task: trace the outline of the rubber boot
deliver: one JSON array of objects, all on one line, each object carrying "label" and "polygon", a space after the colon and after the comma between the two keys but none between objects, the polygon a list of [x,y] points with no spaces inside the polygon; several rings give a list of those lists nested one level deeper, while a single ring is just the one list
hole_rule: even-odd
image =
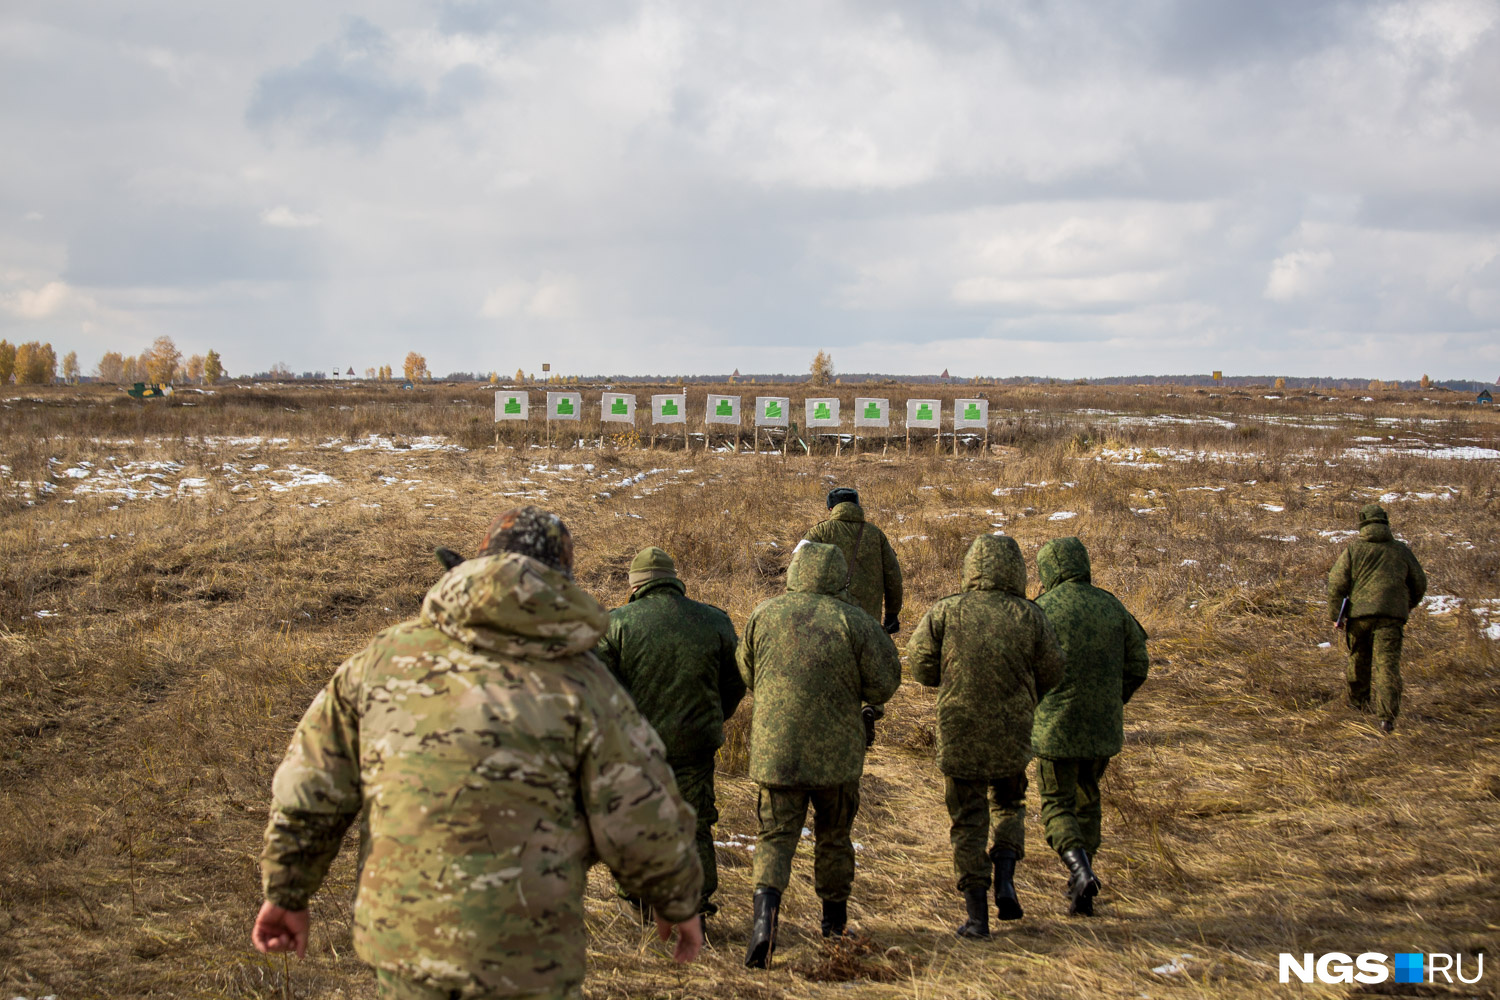
[{"label": "rubber boot", "polygon": [[1002,921],[1017,920],[1022,918],[1024,914],[1013,881],[1015,869],[1018,861],[1016,853],[1011,850],[998,850],[994,856],[994,895],[998,918]]},{"label": "rubber boot", "polygon": [[775,943],[782,892],[773,888],[763,887],[756,889],[753,899],[753,919],[750,939],[745,958],[746,968],[768,969]]},{"label": "rubber boot", "polygon": [[1091,868],[1087,853],[1082,847],[1066,849],[1060,852],[1060,856],[1070,869],[1070,877],[1066,892],[1070,900],[1069,915],[1093,916],[1093,899],[1100,891],[1101,885]]},{"label": "rubber boot", "polygon": [[847,924],[847,901],[832,902],[824,900],[822,904],[822,910],[821,933],[824,938],[844,936]]},{"label": "rubber boot", "polygon": [[985,886],[973,886],[964,890],[965,903],[968,919],[956,929],[957,937],[968,939],[983,940],[990,937],[988,910]]}]

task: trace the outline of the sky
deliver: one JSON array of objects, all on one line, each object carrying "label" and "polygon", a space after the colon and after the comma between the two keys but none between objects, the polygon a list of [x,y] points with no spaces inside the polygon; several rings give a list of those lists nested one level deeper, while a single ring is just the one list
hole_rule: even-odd
[{"label": "sky", "polygon": [[1205,373],[1491,380],[1500,374],[1500,2],[1241,0],[879,0],[744,4],[575,0],[190,3],[183,0],[6,0],[0,25],[0,337],[76,351],[86,373],[106,350],[134,355],[165,334],[187,354],[219,350],[230,373],[395,366],[416,349],[434,372],[552,370],[566,374],[800,373],[825,349],[839,372],[1070,377]]}]

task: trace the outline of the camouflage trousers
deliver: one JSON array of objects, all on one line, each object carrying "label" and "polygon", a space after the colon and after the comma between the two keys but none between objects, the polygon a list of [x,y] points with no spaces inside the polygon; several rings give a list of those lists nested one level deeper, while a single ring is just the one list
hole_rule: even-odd
[{"label": "camouflage trousers", "polygon": [[1394,721],[1399,713],[1403,685],[1400,670],[1404,623],[1400,619],[1380,616],[1367,616],[1349,620],[1347,627],[1349,654],[1347,669],[1350,702],[1357,708],[1371,708],[1379,719]]},{"label": "camouflage trousers", "polygon": [[520,994],[512,992],[495,990],[473,984],[459,987],[428,985],[382,969],[376,969],[377,995],[380,1000],[582,1000],[582,992],[578,986],[560,988],[556,991],[536,992]]},{"label": "camouflage trousers", "polygon": [[790,881],[792,859],[802,834],[809,804],[813,808],[814,866],[815,889],[820,899],[827,902],[845,902],[849,897],[856,866],[851,836],[852,823],[859,807],[859,782],[823,788],[803,788],[760,786],[757,795],[759,834],[753,865],[754,882],[757,889],[769,887],[784,892]]},{"label": "camouflage trousers", "polygon": [[945,777],[945,798],[950,820],[950,838],[958,890],[964,891],[972,887],[990,888],[992,880],[992,864],[997,851],[1012,850],[1018,860],[1024,857],[1025,794],[1029,783],[1024,772],[1017,775],[991,780],[973,780]]},{"label": "camouflage trousers", "polygon": [[[714,782],[715,758],[711,756],[699,761],[673,761],[671,765],[679,791],[683,798],[696,811],[695,846],[703,870],[704,878],[700,901],[699,912],[708,916],[716,914],[719,908],[710,900],[719,885],[712,829],[719,819]],[[616,892],[621,898],[634,900],[617,883]]]},{"label": "camouflage trousers", "polygon": [[1056,759],[1037,757],[1037,770],[1041,803],[1041,817],[1049,847],[1058,852],[1083,847],[1091,857],[1097,853],[1101,842],[1102,815],[1099,782],[1111,758],[1066,758]]}]

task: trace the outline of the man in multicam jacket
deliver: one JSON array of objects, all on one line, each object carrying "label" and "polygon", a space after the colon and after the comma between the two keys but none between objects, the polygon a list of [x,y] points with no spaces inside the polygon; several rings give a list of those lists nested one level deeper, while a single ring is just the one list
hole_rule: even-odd
[{"label": "man in multicam jacket", "polygon": [[1047,542],[1038,553],[1037,562],[1042,591],[1037,600],[1055,630],[1067,661],[1062,680],[1037,704],[1032,731],[1041,797],[1041,816],[1048,842],[1071,870],[1067,890],[1070,914],[1092,915],[1094,897],[1102,888],[1090,864],[1100,845],[1102,814],[1098,783],[1110,759],[1123,747],[1123,706],[1146,680],[1149,663],[1144,629],[1114,595],[1092,585],[1088,553],[1079,538],[1065,537]]},{"label": "man in multicam jacket", "polygon": [[595,652],[632,696],[638,709],[660,736],[681,795],[695,808],[697,848],[705,876],[699,910],[706,918],[718,910],[711,898],[719,885],[712,831],[718,819],[714,786],[715,754],[724,741],[723,723],[732,716],[746,691],[735,661],[737,637],[727,614],[717,607],[689,599],[671,556],[655,546],[641,550],[629,565],[630,602],[610,612],[608,628]]},{"label": "man in multicam jacket", "polygon": [[748,620],[737,655],[740,673],[754,694],[749,775],[758,785],[759,836],[754,856],[754,915],[746,966],[767,968],[774,948],[781,896],[790,881],[791,863],[811,802],[813,813],[815,886],[822,903],[822,935],[843,935],[856,860],[849,833],[857,810],[865,746],[860,704],[883,705],[899,687],[902,667],[894,644],[874,619],[844,598],[847,566],[835,546],[802,542],[788,568],[786,593],[759,604]]},{"label": "man in multicam jacket", "polygon": [[382,998],[578,997],[584,973],[585,943],[582,900],[587,866],[603,859],[623,885],[654,907],[664,940],[677,923],[677,960],[690,961],[702,943],[697,911],[702,875],[693,840],[693,812],[678,795],[658,737],[591,651],[607,623],[604,610],[571,581],[572,542],[556,516],[528,506],[502,514],[491,527],[479,556],[453,567],[426,595],[420,617],[385,630],[339,668],[304,716],[276,775],[262,861],[264,901],[251,937],[260,951],[304,951],[308,934],[307,908],[354,817],[366,809],[369,838],[354,907],[354,948],[375,969]]},{"label": "man in multicam jacket", "polygon": [[1043,611],[1025,597],[1025,562],[1014,538],[981,534],[971,545],[963,562],[962,593],[940,599],[916,626],[906,648],[911,675],[923,685],[938,687],[937,762],[944,777],[957,886],[965,898],[967,920],[956,931],[961,938],[989,938],[987,901],[992,866],[995,901],[999,920],[1015,920],[1024,916],[1013,882],[1016,863],[1024,857],[1026,770],[1032,756],[1031,731],[1037,701],[1064,676],[1063,653]]},{"label": "man in multicam jacket", "polygon": [[1349,600],[1346,640],[1349,652],[1347,675],[1350,702],[1358,710],[1375,712],[1381,731],[1391,733],[1400,708],[1402,689],[1400,666],[1404,627],[1410,611],[1422,600],[1427,588],[1426,575],[1410,548],[1393,536],[1386,511],[1377,504],[1368,504],[1359,510],[1359,537],[1351,541],[1328,575],[1327,594],[1330,617],[1337,620],[1344,600]]}]

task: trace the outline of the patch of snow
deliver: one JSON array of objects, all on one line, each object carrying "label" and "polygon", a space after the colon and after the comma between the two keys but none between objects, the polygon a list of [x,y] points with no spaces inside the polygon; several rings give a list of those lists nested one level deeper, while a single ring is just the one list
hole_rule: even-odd
[{"label": "patch of snow", "polygon": [[1068,511],[1059,511],[1048,516],[1048,521],[1061,521],[1071,519],[1078,516],[1076,512]]}]

